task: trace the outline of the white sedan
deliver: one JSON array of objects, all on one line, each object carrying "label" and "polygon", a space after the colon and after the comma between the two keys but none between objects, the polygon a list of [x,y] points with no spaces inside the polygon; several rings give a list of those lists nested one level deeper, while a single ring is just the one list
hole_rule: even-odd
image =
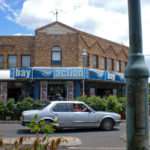
[{"label": "white sedan", "polygon": [[45,120],[47,122],[53,122],[57,117],[58,122],[57,127],[62,128],[100,128],[106,130],[111,130],[116,126],[120,124],[120,120],[121,118],[119,114],[113,112],[97,111],[93,110],[93,109],[83,102],[79,101],[52,101],[49,105],[44,108],[40,110],[32,110],[24,111],[22,114],[22,125],[25,125],[31,121],[35,116],[36,114],[38,117],[37,123],[38,122],[41,120]]}]

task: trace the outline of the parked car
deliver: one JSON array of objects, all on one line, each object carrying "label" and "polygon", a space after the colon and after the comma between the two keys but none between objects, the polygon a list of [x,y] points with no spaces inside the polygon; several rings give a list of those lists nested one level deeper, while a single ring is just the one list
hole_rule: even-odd
[{"label": "parked car", "polygon": [[119,125],[120,121],[121,118],[119,114],[111,112],[97,111],[93,110],[93,109],[83,102],[79,101],[52,101],[49,105],[44,108],[40,110],[34,110],[24,111],[22,114],[22,125],[27,125],[27,123],[31,122],[35,115],[39,118],[35,121],[39,122],[40,120],[44,120],[47,122],[52,122],[57,119],[56,118],[57,116],[58,123],[56,126],[60,128],[100,128],[106,130],[111,130],[117,125]]}]

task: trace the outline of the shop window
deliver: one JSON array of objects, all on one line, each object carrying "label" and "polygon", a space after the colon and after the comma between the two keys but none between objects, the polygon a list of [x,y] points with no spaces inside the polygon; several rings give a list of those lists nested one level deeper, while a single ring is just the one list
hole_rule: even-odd
[{"label": "shop window", "polygon": [[31,65],[31,59],[30,55],[22,55],[21,63],[22,67],[30,67]]},{"label": "shop window", "polygon": [[16,67],[17,63],[17,56],[15,55],[9,55],[8,58],[8,68],[12,68]]},{"label": "shop window", "polygon": [[61,48],[59,47],[53,47],[52,49],[52,53],[51,57],[52,55],[51,61],[52,59],[52,64],[57,65],[61,64],[62,60],[61,59],[62,51],[61,53]]},{"label": "shop window", "polygon": [[97,55],[93,55],[92,58],[92,65],[94,68],[98,68],[98,56]]},{"label": "shop window", "polygon": [[4,69],[4,56],[2,55],[0,55],[0,69]]}]

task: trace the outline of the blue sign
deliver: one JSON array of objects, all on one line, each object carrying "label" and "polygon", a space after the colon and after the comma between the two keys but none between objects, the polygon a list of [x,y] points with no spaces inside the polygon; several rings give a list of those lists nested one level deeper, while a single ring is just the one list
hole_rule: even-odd
[{"label": "blue sign", "polygon": [[121,82],[125,82],[125,80],[123,74],[120,74],[116,72],[112,72],[99,70],[90,68],[69,67],[68,67],[35,67],[31,68],[15,68],[10,70],[10,77],[14,79],[53,79],[71,80],[69,79],[74,80],[78,79],[78,80],[82,79],[97,80],[107,80]]},{"label": "blue sign", "polygon": [[45,69],[39,68],[33,68],[33,79],[53,79],[53,73],[54,75],[53,69],[47,69],[43,68]]},{"label": "blue sign", "polygon": [[10,71],[10,77],[13,78],[17,78],[20,79],[18,78],[24,79],[28,79],[32,78],[32,69],[30,68],[12,68]]}]

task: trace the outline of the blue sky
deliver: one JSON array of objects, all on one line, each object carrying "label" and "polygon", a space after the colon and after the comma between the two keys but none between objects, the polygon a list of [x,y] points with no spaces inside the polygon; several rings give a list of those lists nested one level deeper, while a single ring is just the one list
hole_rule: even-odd
[{"label": "blue sky", "polygon": [[[66,24],[79,29],[116,42],[123,44],[128,45],[128,19],[127,0],[0,0],[0,35],[30,35],[34,34],[35,29],[44,25],[52,22],[56,20],[54,13],[57,9],[59,13],[58,16],[58,21],[62,22]],[[143,37],[143,47],[145,56],[150,54],[149,38],[150,32],[149,26],[150,28],[150,0],[141,0],[142,15]]]}]

